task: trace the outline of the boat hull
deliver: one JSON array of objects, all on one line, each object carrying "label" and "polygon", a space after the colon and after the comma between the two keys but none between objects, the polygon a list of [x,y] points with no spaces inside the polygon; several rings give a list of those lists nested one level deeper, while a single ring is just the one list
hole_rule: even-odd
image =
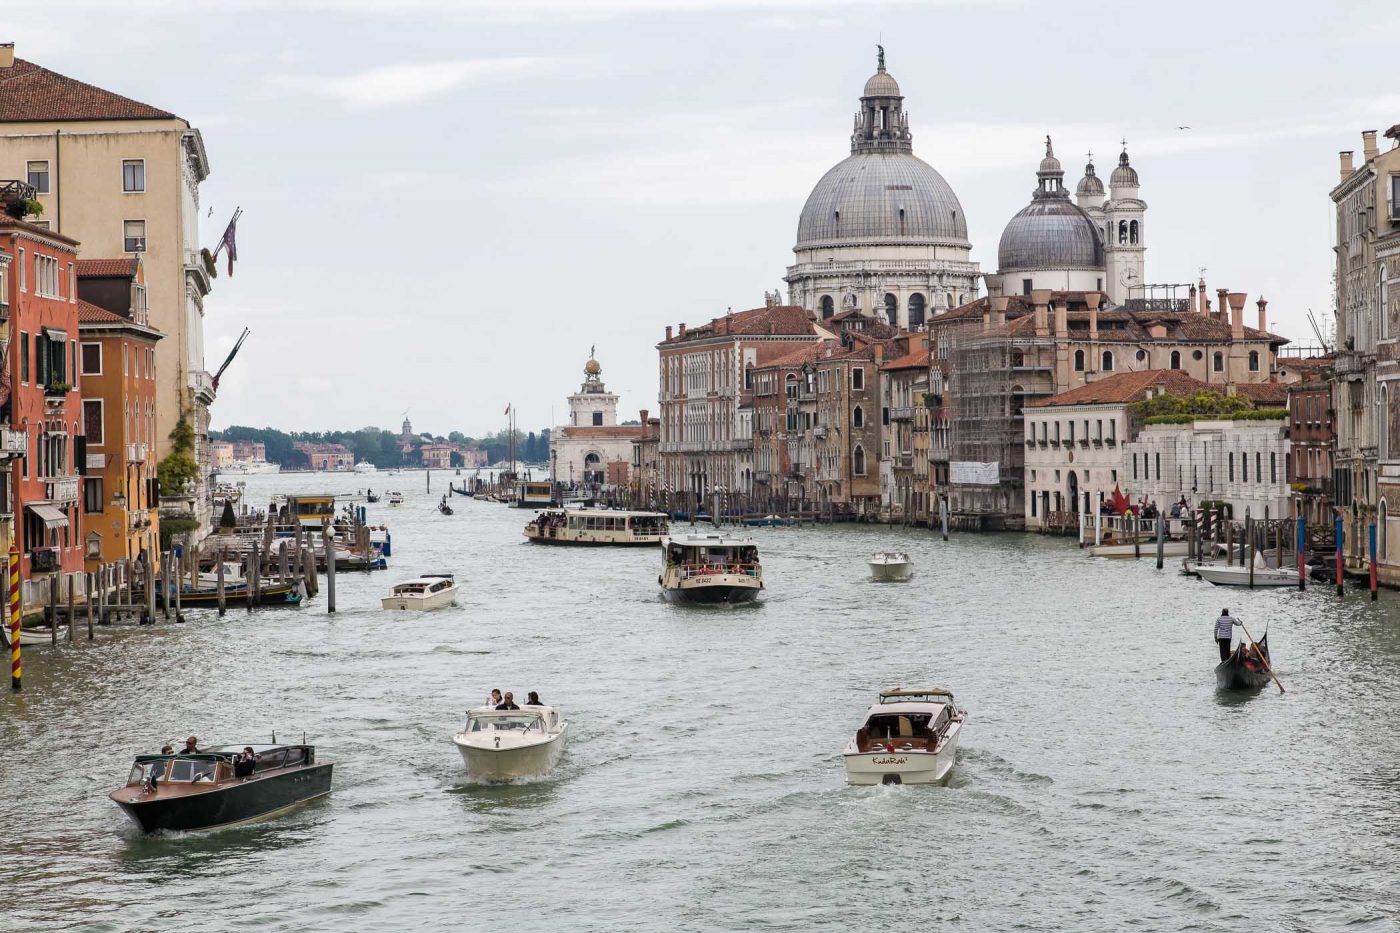
[{"label": "boat hull", "polygon": [[860,752],[850,748],[843,754],[848,784],[857,785],[904,784],[944,784],[950,777],[955,765],[959,728],[950,730],[938,751],[931,753],[919,749],[872,752]]},{"label": "boat hull", "polygon": [[259,779],[216,785],[207,792],[166,797],[142,794],[139,788],[123,787],[109,795],[145,834],[167,831],[192,831],[216,829],[273,817],[296,805],[328,794],[331,789],[333,763],[326,762]]},{"label": "boat hull", "polygon": [[526,532],[525,537],[532,543],[550,545],[594,547],[656,547],[660,544],[661,536],[652,536],[638,539],[633,537],[613,539],[607,538],[602,539],[581,537],[546,536]]},{"label": "boat hull", "polygon": [[735,605],[757,601],[762,585],[746,574],[717,574],[703,577],[692,577],[669,583],[663,581],[662,592],[667,601],[677,604],[710,605]]},{"label": "boat hull", "polygon": [[[1272,679],[1267,670],[1261,665],[1252,665],[1242,656],[1245,645],[1241,642],[1226,660],[1219,663],[1215,668],[1217,690],[1258,690],[1268,685]],[[1260,644],[1266,659],[1268,658],[1267,634]]]},{"label": "boat hull", "polygon": [[900,563],[890,562],[890,563],[871,561],[869,565],[872,579],[877,582],[906,582],[910,580],[913,573],[912,564],[905,562]]},{"label": "boat hull", "polygon": [[469,772],[473,777],[493,781],[503,781],[524,777],[540,776],[551,772],[563,754],[568,729],[541,742],[502,748],[492,748],[468,743],[460,733],[452,738]]},{"label": "boat hull", "polygon": [[[1205,564],[1196,564],[1195,571],[1197,576],[1215,585],[1238,586],[1251,586],[1251,576],[1248,567],[1232,566],[1213,566]],[[1253,574],[1252,587],[1286,586],[1296,586],[1298,582],[1298,574],[1294,569],[1282,570],[1274,568],[1256,569]]]},{"label": "boat hull", "polygon": [[[1132,544],[1117,544],[1093,546],[1090,550],[1091,556],[1117,559],[1134,558],[1140,554],[1144,558],[1156,556],[1156,539],[1144,539],[1136,546]],[[1186,557],[1189,553],[1189,542],[1177,540],[1163,541],[1163,557]]]},{"label": "boat hull", "polygon": [[382,609],[393,610],[428,611],[446,607],[454,604],[457,594],[457,587],[424,596],[390,596],[381,598]]}]

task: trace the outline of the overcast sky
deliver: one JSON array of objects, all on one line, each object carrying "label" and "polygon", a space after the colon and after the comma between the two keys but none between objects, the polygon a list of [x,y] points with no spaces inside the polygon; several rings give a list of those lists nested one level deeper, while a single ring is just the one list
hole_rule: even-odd
[{"label": "overcast sky", "polygon": [[851,118],[881,35],[910,112],[916,152],[949,179],[967,214],[975,259],[992,272],[1002,226],[1029,198],[1047,132],[1074,185],[1090,148],[1105,179],[1125,136],[1147,205],[1147,282],[1192,282],[1204,266],[1208,285],[1267,296],[1274,330],[1312,344],[1306,311],[1329,312],[1332,220],[1328,190],[1338,181],[1337,150],[1361,148],[1359,131],[1400,123],[1400,90],[1393,79],[1400,6],[1393,2],[1053,3],[1042,0],[456,0],[126,0],[48,1],[7,7],[2,27],[20,57],[183,115],[203,131],[213,171],[203,188],[206,245],[213,247],[231,210],[243,207],[235,278],[220,275],[206,304],[207,366],[215,370],[243,325],[254,333],[223,381],[212,420],[298,430],[396,426],[406,409],[419,430],[494,432],[509,401],[530,429],[562,419],[592,343],[625,418],[656,407],[656,344],[667,325],[761,305],[764,291],[781,284],[804,198],[824,171],[848,154]]}]

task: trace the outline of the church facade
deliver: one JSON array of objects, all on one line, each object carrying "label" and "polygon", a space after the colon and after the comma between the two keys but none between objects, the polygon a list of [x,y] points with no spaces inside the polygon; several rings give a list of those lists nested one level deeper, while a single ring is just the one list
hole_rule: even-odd
[{"label": "church facade", "polygon": [[550,472],[552,482],[571,485],[600,486],[607,484],[609,465],[617,472],[620,463],[624,472],[632,459],[633,442],[642,435],[642,427],[617,424],[618,396],[608,391],[601,378],[601,366],[591,353],[584,369],[584,380],[579,390],[568,397],[569,423],[554,428],[550,433]]}]

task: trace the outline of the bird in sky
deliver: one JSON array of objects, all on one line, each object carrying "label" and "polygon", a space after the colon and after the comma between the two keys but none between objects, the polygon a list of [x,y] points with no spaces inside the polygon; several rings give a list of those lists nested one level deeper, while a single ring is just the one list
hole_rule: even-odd
[{"label": "bird in sky", "polygon": [[1189,130],[1192,128],[1189,126],[1177,126],[1178,131],[1179,130]]}]

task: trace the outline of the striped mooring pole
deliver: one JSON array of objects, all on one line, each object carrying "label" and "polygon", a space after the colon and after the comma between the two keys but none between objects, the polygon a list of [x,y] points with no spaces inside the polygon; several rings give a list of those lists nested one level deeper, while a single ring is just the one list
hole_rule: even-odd
[{"label": "striped mooring pole", "polygon": [[17,547],[12,544],[9,553],[9,595],[8,610],[10,629],[12,690],[19,691],[22,687],[20,595],[19,581],[20,553]]}]

